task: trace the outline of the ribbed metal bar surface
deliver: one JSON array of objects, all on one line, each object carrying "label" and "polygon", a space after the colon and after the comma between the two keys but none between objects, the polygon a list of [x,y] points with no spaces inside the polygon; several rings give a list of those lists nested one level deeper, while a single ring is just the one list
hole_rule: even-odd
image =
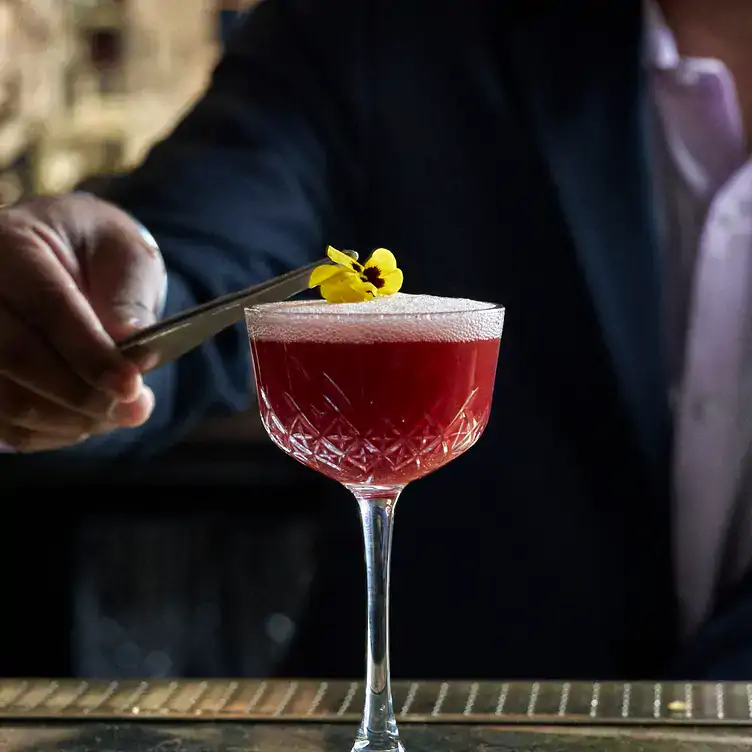
[{"label": "ribbed metal bar surface", "polygon": [[[395,708],[401,723],[531,724],[752,725],[752,684],[521,682],[414,682],[395,682],[394,689]],[[225,680],[127,681],[80,681],[34,679],[26,680],[0,680],[0,720],[46,719],[175,720],[246,720],[288,722],[358,722],[363,704],[363,682],[338,681]]]}]

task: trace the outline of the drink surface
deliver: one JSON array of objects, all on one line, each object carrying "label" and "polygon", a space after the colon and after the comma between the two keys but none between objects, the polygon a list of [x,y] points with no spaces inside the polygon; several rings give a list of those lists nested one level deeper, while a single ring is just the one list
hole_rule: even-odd
[{"label": "drink surface", "polygon": [[[423,476],[456,458],[478,440],[489,418],[503,317],[502,310],[478,303],[420,296],[398,296],[397,305],[347,304],[298,304],[292,317],[286,313],[293,305],[260,307],[248,320],[262,420],[272,440],[292,457],[327,476],[346,484],[401,485]],[[384,316],[367,311],[388,311]],[[418,309],[424,313],[401,312]]]}]

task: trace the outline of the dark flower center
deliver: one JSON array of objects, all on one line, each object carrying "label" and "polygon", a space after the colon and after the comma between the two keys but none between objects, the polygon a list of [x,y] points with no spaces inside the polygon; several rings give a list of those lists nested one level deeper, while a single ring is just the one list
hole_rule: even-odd
[{"label": "dark flower center", "polygon": [[377,289],[383,288],[385,283],[377,267],[369,267],[364,269],[362,275],[366,281],[372,284]]}]

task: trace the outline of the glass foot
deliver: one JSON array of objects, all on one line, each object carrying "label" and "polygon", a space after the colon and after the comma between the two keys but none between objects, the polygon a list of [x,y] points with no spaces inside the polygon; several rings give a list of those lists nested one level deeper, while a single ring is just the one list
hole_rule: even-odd
[{"label": "glass foot", "polygon": [[359,735],[356,739],[351,752],[406,752],[398,735],[390,733],[374,734],[373,733],[366,737]]}]

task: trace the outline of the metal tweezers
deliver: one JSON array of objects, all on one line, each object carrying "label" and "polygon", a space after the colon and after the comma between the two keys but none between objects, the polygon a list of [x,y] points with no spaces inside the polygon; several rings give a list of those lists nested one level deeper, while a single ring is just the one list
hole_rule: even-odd
[{"label": "metal tweezers", "polygon": [[[326,258],[289,272],[262,283],[218,298],[170,317],[129,337],[119,344],[120,351],[129,357],[148,364],[145,370],[152,370],[179,358],[229,327],[243,320],[245,308],[259,304],[284,301],[308,289],[308,282],[312,271],[323,264],[333,263]],[[357,260],[357,253],[347,251],[348,255]]]}]

